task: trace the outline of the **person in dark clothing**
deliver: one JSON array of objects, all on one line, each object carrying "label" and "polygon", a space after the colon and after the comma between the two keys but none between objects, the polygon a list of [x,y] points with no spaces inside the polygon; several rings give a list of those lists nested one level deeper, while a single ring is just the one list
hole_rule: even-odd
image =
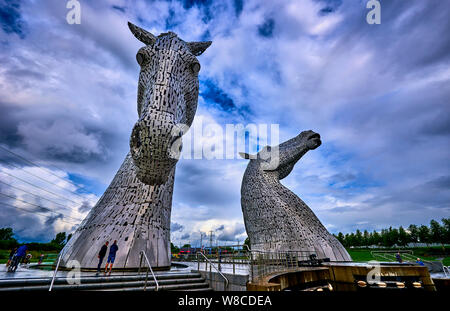
[{"label": "person in dark clothing", "polygon": [[396,260],[400,263],[404,262],[403,261],[402,256],[401,258],[400,252],[398,252],[395,257],[396,257]]},{"label": "person in dark clothing", "polygon": [[97,271],[97,276],[99,272],[100,272],[102,263],[107,251],[108,246],[109,242],[107,241],[101,248],[98,255],[99,261]]},{"label": "person in dark clothing", "polygon": [[25,257],[27,253],[27,246],[26,244],[19,247],[16,252],[13,260],[10,267],[10,271],[11,271],[15,272],[18,266],[23,260]]},{"label": "person in dark clothing", "polygon": [[106,266],[105,267],[105,275],[106,275],[108,268],[108,264],[110,265],[109,268],[109,276],[111,273],[112,267],[114,263],[115,259],[116,253],[118,250],[117,242],[115,239],[114,242],[110,249],[108,257]]},{"label": "person in dark clothing", "polygon": [[6,264],[6,267],[8,267],[11,263],[17,250],[17,247],[13,248],[15,249],[12,249],[9,255],[9,258]]}]

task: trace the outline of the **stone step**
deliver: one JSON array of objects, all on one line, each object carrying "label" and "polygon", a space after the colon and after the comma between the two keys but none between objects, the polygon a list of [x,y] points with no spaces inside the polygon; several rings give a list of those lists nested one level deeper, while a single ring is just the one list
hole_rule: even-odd
[{"label": "stone step", "polygon": [[213,288],[209,287],[201,288],[183,289],[173,289],[173,291],[195,291],[193,292],[198,291],[214,291]]},{"label": "stone step", "polygon": [[[159,291],[165,290],[166,291],[176,291],[174,290],[183,291],[210,291],[212,290],[207,282],[204,282],[200,283],[189,283],[183,284],[165,285],[159,286]],[[100,289],[99,291],[143,291],[145,287],[125,287],[123,288]],[[156,286],[147,286],[147,291],[154,291],[156,290]]]},{"label": "stone step", "polygon": [[[88,283],[74,284],[73,285],[65,283],[66,284],[54,284],[53,289],[51,289],[55,291],[64,290],[87,290],[110,289],[127,287],[128,288],[139,287],[143,288],[145,284],[145,280],[138,281],[107,282]],[[158,284],[162,287],[166,285],[191,284],[203,283],[206,281],[201,277],[199,278],[177,278],[162,280],[158,280]],[[44,285],[30,285],[10,287],[4,287],[0,288],[0,291],[40,291],[49,289],[49,283]],[[147,283],[147,287],[156,287],[155,281],[149,279]]]},{"label": "stone step", "polygon": [[[139,275],[113,276],[81,276],[81,284],[98,283],[125,282],[134,281],[138,281],[145,280],[146,276],[147,275],[143,274]],[[14,279],[4,279],[0,280],[0,289],[3,287],[22,287],[29,286],[46,285],[50,285],[52,279],[48,278],[16,278]],[[155,275],[158,281],[176,279],[202,278],[199,273],[168,273],[166,274],[159,274]],[[57,277],[54,282],[54,286],[60,284],[67,284],[67,279],[64,277]],[[148,280],[153,282],[153,278],[151,274],[148,275]]]}]

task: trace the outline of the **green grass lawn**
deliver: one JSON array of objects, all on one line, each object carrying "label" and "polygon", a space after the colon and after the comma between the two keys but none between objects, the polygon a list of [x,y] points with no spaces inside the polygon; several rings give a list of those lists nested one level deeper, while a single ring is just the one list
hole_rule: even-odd
[{"label": "green grass lawn", "polygon": [[[450,265],[450,256],[448,256],[450,253],[450,249],[447,248],[445,254],[447,255],[443,255],[443,251],[438,247],[433,248],[414,248],[408,249],[413,251],[413,256],[421,258],[423,260],[428,261],[439,260],[443,258],[443,264],[447,266]],[[372,256],[371,251],[383,251],[383,249],[358,249],[352,248],[347,249],[354,262],[366,262],[372,260],[381,260]],[[385,251],[391,251],[394,249],[389,249]]]},{"label": "green grass lawn", "polygon": [[[33,256],[31,260],[32,263],[35,262],[37,263],[39,261],[39,257],[42,253],[43,254],[47,256],[44,258],[44,261],[50,260],[46,258],[52,258],[52,260],[56,258],[58,252],[54,251],[34,251],[34,250],[30,252]],[[0,264],[5,264],[8,260],[10,250],[0,250]]]}]

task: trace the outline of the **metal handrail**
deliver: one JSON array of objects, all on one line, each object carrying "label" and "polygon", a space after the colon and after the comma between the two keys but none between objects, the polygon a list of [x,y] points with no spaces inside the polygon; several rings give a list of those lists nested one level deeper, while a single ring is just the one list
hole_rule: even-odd
[{"label": "metal handrail", "polygon": [[209,261],[210,266],[214,267],[214,268],[225,280],[226,284],[226,288],[228,288],[229,281],[228,280],[225,276],[212,262],[213,261],[211,261],[201,252],[197,252],[197,261],[199,262],[198,258],[198,254],[202,255],[205,259],[208,263]]},{"label": "metal handrail", "polygon": [[52,291],[53,286],[56,276],[60,263],[63,253],[63,252],[62,250],[59,254],[57,264],[55,268],[55,269],[51,282],[49,289],[49,291]]},{"label": "metal handrail", "polygon": [[140,273],[141,266],[142,262],[142,257],[143,255],[147,263],[149,269],[147,269],[145,283],[144,287],[144,291],[146,291],[148,278],[148,270],[150,270],[156,285],[156,291],[160,290],[159,289],[159,284],[154,273],[152,269],[149,261],[148,258],[143,250],[141,252],[141,256],[139,268],[138,273]]}]

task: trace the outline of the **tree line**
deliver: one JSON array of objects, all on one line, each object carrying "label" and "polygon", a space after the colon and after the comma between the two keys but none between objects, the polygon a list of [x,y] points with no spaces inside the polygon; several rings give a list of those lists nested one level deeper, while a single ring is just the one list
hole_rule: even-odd
[{"label": "tree line", "polygon": [[356,246],[361,247],[376,246],[391,247],[395,245],[398,246],[405,246],[410,243],[424,243],[427,245],[434,243],[438,243],[442,245],[446,244],[450,244],[450,218],[443,218],[441,223],[435,220],[431,220],[429,226],[421,225],[420,226],[411,224],[406,229],[401,226],[397,228],[382,229],[380,232],[376,231],[370,232],[365,229],[362,233],[359,229],[355,232],[344,234],[341,232],[334,236],[346,247]]},{"label": "tree line", "polygon": [[[66,235],[66,232],[60,232],[56,234],[54,239],[47,243],[42,243],[34,242],[26,243],[29,250],[52,251],[60,251],[71,237],[73,234]],[[24,243],[19,243],[14,237],[14,233],[12,228],[0,228],[0,249],[12,249]]]}]

